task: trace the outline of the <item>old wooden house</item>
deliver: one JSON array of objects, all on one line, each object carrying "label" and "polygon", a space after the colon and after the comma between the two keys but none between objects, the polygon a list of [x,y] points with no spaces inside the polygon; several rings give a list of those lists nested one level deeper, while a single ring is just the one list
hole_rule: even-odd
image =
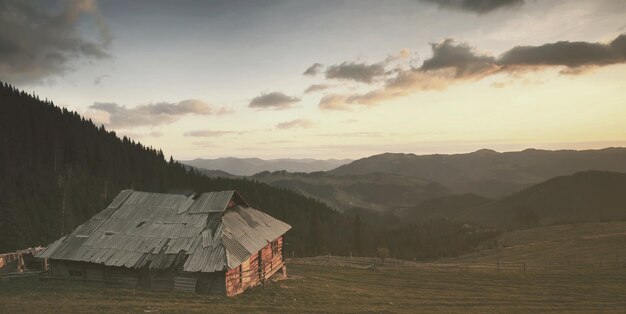
[{"label": "old wooden house", "polygon": [[118,194],[109,206],[78,227],[69,234],[59,239],[37,254],[37,257],[48,259],[51,277],[98,281],[125,286],[161,290],[182,290],[200,293],[218,293],[233,296],[262,283],[279,270],[286,271],[282,254],[283,235],[291,226],[249,206],[237,191],[210,192],[191,196],[153,193],[125,190]]}]

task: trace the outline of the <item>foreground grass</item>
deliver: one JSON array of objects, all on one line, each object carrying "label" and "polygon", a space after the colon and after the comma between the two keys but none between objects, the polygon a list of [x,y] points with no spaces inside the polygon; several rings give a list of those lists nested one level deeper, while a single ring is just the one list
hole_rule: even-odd
[{"label": "foreground grass", "polygon": [[425,312],[545,312],[553,311],[574,312],[623,312],[626,307],[626,271],[603,272],[541,273],[528,273],[444,272],[381,270],[368,270],[317,265],[289,265],[291,278],[283,281],[273,282],[266,287],[253,289],[242,295],[232,298],[173,292],[161,292],[103,287],[72,282],[42,281],[34,278],[0,282],[0,313],[28,312],[148,312],[171,313],[210,312]]}]

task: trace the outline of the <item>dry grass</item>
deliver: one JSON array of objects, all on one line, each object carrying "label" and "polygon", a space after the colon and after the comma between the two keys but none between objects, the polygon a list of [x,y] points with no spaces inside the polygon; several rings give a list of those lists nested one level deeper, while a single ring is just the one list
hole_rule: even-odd
[{"label": "dry grass", "polygon": [[289,269],[291,278],[283,281],[272,282],[268,287],[253,289],[242,295],[232,298],[180,293],[109,288],[72,282],[42,281],[33,278],[0,283],[0,313],[29,312],[154,312],[165,313],[214,312],[437,312],[540,312],[554,311],[575,312],[622,312],[626,307],[626,271],[555,273],[550,272],[522,274],[517,273],[455,272],[404,271],[388,269],[370,270],[342,267],[330,267],[319,265],[291,265]]}]

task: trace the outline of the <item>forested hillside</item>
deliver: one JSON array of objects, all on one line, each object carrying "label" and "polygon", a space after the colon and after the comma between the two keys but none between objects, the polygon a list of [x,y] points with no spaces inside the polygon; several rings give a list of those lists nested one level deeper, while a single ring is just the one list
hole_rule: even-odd
[{"label": "forested hillside", "polygon": [[314,254],[320,252],[349,250],[350,241],[346,241],[348,230],[344,225],[352,223],[323,204],[287,191],[250,181],[207,177],[188,170],[182,165],[172,160],[167,161],[161,151],[144,146],[125,137],[120,139],[115,133],[96,126],[76,113],[55,106],[50,102],[41,100],[5,84],[0,84],[0,215],[0,252],[36,245],[44,245],[66,233],[105,207],[121,189],[131,188],[146,191],[180,193],[234,189],[239,190],[251,204],[295,226],[287,235],[288,250],[295,250],[297,254]]},{"label": "forested hillside", "polygon": [[480,233],[464,228],[459,224],[442,221],[435,223],[402,227],[362,223],[358,217],[344,216],[320,202],[283,189],[246,179],[210,178],[187,168],[171,159],[167,160],[160,150],[144,146],[127,138],[122,138],[73,112],[55,106],[52,102],[39,100],[37,96],[29,95],[7,84],[0,84],[0,252],[38,245],[45,245],[71,230],[105,207],[120,190],[128,188],[144,191],[182,193],[236,189],[254,206],[292,225],[293,229],[286,234],[286,254],[293,252],[299,256],[333,253],[338,254],[373,255],[377,247],[389,247],[393,256],[431,258],[442,254],[449,256],[465,252],[484,239],[492,236],[492,232]]}]

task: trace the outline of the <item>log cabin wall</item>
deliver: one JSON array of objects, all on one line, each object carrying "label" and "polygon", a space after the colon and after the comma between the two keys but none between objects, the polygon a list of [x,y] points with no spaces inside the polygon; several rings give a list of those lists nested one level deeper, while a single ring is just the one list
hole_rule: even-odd
[{"label": "log cabin wall", "polygon": [[283,241],[281,236],[264,247],[245,261],[238,267],[226,270],[226,292],[227,296],[233,296],[242,293],[248,288],[256,286],[263,282],[284,266],[282,254],[282,245]]},{"label": "log cabin wall", "polygon": [[258,253],[255,253],[238,267],[226,270],[226,295],[231,296],[236,295],[243,292],[246,289],[258,285],[260,282],[259,262]]},{"label": "log cabin wall", "polygon": [[263,278],[269,278],[276,272],[283,267],[283,257],[282,253],[283,237],[281,236],[274,241],[270,243],[265,247],[261,251],[262,258]]}]

